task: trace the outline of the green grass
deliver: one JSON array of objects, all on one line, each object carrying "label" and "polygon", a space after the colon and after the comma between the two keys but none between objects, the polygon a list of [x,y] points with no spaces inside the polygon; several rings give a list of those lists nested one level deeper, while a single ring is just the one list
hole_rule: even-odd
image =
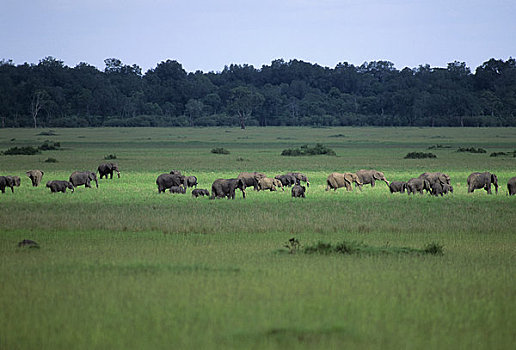
[{"label": "green grass", "polygon": [[[516,128],[324,128],[250,128],[244,131],[234,128],[149,129],[104,128],[100,129],[54,129],[55,135],[40,135],[41,130],[25,129],[0,130],[0,151],[13,147],[36,146],[47,140],[60,143],[62,149],[31,156],[0,156],[0,175],[20,175],[22,186],[0,196],[0,349],[167,349],[248,348],[263,349],[298,348],[443,348],[508,349],[514,347],[516,318],[516,198],[506,196],[506,181],[516,175],[515,157],[489,157],[489,152],[512,152],[516,147]],[[256,192],[249,188],[245,201],[239,192],[235,201],[192,198],[189,190],[186,195],[158,194],[155,179],[161,173],[175,169],[198,177],[199,188],[209,188],[216,177],[235,177],[240,171],[262,171],[269,175],[299,170],[307,174],[311,183],[305,199],[292,199],[290,191]],[[444,171],[451,176],[454,194],[439,198],[423,195],[390,194],[384,183],[351,192],[323,190],[328,173],[354,171],[363,168],[377,168],[390,180],[407,180],[426,171]],[[122,178],[99,180],[99,189],[79,187],[75,193],[53,194],[43,185],[50,180],[67,179],[73,170],[95,170],[107,154],[116,154]],[[305,247],[324,242],[334,247],[349,241],[347,248],[366,249],[357,254],[277,254],[293,236]],[[482,189],[467,195],[466,177],[475,170],[496,172],[500,182],[499,194],[488,196]],[[320,143],[332,149],[337,156],[281,157],[282,149]],[[437,159],[402,159],[409,152],[420,152],[435,144],[451,146],[434,149]],[[41,168],[45,173],[41,187],[32,187],[24,171]],[[443,255],[419,254],[430,242],[443,249]],[[19,248],[16,244],[23,239],[35,239],[41,249]],[[488,154],[459,153],[458,147],[484,147]],[[209,150],[219,147],[231,150],[229,155],[212,154]],[[50,156],[59,162],[44,163]]]}]

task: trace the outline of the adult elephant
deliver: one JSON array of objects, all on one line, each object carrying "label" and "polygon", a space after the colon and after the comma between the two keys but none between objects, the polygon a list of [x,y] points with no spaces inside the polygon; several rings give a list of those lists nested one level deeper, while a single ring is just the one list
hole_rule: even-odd
[{"label": "adult elephant", "polygon": [[106,180],[109,174],[111,180],[113,177],[113,172],[117,173],[118,178],[120,178],[120,172],[117,163],[103,163],[98,166],[98,171],[100,179],[101,179],[106,176]]},{"label": "adult elephant", "polygon": [[307,187],[311,186],[306,175],[302,173],[296,172],[290,172],[285,175],[289,175],[295,178],[296,180],[295,184],[300,184],[301,181],[306,183]]},{"label": "adult elephant", "polygon": [[229,199],[235,199],[235,193],[236,189],[240,189],[242,193],[244,200],[246,195],[245,191],[246,187],[245,181],[241,178],[231,179],[218,179],[213,182],[211,190],[212,190],[210,199],[221,198],[227,197]]},{"label": "adult elephant", "polygon": [[14,192],[14,186],[19,187],[20,185],[20,178],[17,176],[0,176],[0,189],[2,193],[5,193],[5,189],[6,187],[10,187],[13,194]]},{"label": "adult elephant", "polygon": [[354,173],[343,173],[333,172],[327,177],[326,184],[327,184],[326,191],[333,189],[335,192],[338,188],[345,187],[347,191],[352,191],[352,187],[351,185],[354,181],[354,183],[360,186],[362,185],[358,176]]},{"label": "adult elephant", "polygon": [[169,174],[166,173],[159,175],[156,180],[156,183],[158,187],[158,193],[166,192],[164,190],[169,189],[173,186],[179,186],[183,185],[186,189],[185,178],[185,177],[181,175]]},{"label": "adult elephant", "polygon": [[282,186],[287,186],[289,187],[295,184],[297,180],[295,176],[291,175],[283,174],[282,176],[281,174],[275,176],[275,179],[279,180],[282,184]]},{"label": "adult elephant", "polygon": [[417,178],[425,179],[429,181],[431,185],[438,182],[442,185],[446,184],[449,185],[451,184],[450,180],[450,176],[447,174],[439,172],[426,172],[422,174]]},{"label": "adult elephant", "polygon": [[263,190],[277,191],[276,190],[276,185],[279,183],[279,184],[283,190],[283,186],[279,180],[266,177],[259,179],[258,183],[257,188],[258,186],[258,191]]},{"label": "adult elephant", "polygon": [[46,185],[47,188],[50,188],[51,192],[51,193],[60,192],[65,193],[67,188],[71,190],[72,194],[74,191],[74,187],[72,183],[68,181],[54,180],[52,181],[48,181]]},{"label": "adult elephant", "polygon": [[468,193],[473,193],[475,189],[482,189],[482,188],[486,190],[488,194],[492,194],[491,189],[491,185],[494,185],[496,194],[498,193],[498,180],[496,175],[492,173],[488,172],[474,172],[468,176],[467,180],[468,188]]},{"label": "adult elephant", "polygon": [[407,191],[408,195],[418,193],[423,194],[424,189],[427,193],[431,191],[431,185],[429,181],[425,179],[417,178],[411,178],[407,183]]},{"label": "adult elephant", "polygon": [[261,178],[265,178],[267,176],[263,173],[259,172],[241,172],[237,177],[237,179],[242,179],[247,187],[253,186],[255,190],[258,190],[258,182]]},{"label": "adult elephant", "polygon": [[507,184],[508,192],[509,195],[515,195],[516,193],[516,177],[512,177],[514,178],[509,179]]},{"label": "adult elephant", "polygon": [[70,175],[69,182],[71,182],[74,188],[83,185],[88,188],[92,188],[91,187],[90,181],[95,181],[97,189],[98,187],[98,182],[97,178],[96,173],[87,171],[83,172],[75,171]]},{"label": "adult elephant", "polygon": [[[375,186],[375,181],[377,180],[384,181],[389,187],[389,183],[388,181],[385,177],[383,172],[378,171],[374,169],[373,169],[368,170],[362,169],[358,171],[357,170],[356,174],[362,184],[371,184],[371,188]],[[358,185],[361,191],[362,189],[362,185]]]},{"label": "adult elephant", "polygon": [[44,172],[40,170],[30,170],[26,172],[26,175],[31,179],[33,187],[37,187],[40,183],[44,174]]}]

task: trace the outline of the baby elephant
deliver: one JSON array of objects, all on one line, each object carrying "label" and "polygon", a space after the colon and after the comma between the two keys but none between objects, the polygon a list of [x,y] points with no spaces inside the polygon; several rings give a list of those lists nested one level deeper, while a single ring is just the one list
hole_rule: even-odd
[{"label": "baby elephant", "polygon": [[182,186],[174,186],[170,187],[170,193],[183,194],[187,193],[186,192],[186,188]]},{"label": "baby elephant", "polygon": [[404,193],[407,188],[407,183],[405,182],[398,181],[394,181],[389,184],[390,194],[391,192],[391,194],[395,192]]},{"label": "baby elephant", "polygon": [[194,189],[192,192],[192,196],[196,198],[200,196],[208,196],[210,195],[208,190],[206,189]]},{"label": "baby elephant", "polygon": [[52,181],[47,182],[46,187],[50,188],[51,192],[51,193],[60,192],[65,193],[67,188],[71,190],[72,194],[74,192],[74,188],[71,182],[68,181],[54,180]]},{"label": "baby elephant", "polygon": [[300,197],[305,198],[306,186],[296,185],[294,186],[293,186],[291,191],[292,197]]}]

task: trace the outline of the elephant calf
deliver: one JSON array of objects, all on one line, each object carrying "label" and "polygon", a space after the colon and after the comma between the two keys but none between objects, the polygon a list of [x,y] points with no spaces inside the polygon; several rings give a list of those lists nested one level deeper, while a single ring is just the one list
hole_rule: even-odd
[{"label": "elephant calf", "polygon": [[277,191],[276,190],[276,186],[280,185],[279,186],[283,189],[283,186],[280,180],[266,177],[259,179],[257,187],[258,191],[263,190]]},{"label": "elephant calf", "polygon": [[429,181],[425,179],[419,178],[411,178],[407,183],[407,191],[408,195],[413,194],[420,193],[422,196],[423,191],[424,189],[427,193],[431,191],[431,186]]},{"label": "elephant calf", "polygon": [[294,197],[299,198],[297,197],[305,198],[306,186],[296,185],[294,186],[293,186],[291,191],[292,197]]},{"label": "elephant calf", "polygon": [[206,189],[194,189],[192,192],[192,196],[196,198],[200,196],[208,196],[209,198],[210,194],[209,191]]},{"label": "elephant calf", "polygon": [[407,190],[407,182],[396,181],[392,181],[389,186],[390,192],[391,194],[396,192],[403,193]]},{"label": "elephant calf", "polygon": [[184,181],[187,187],[196,187],[198,184],[197,177],[195,176],[185,176]]},{"label": "elephant calf", "polygon": [[186,188],[182,186],[171,186],[169,192],[170,190],[170,193],[182,194],[186,194]]},{"label": "elephant calf", "polygon": [[97,171],[98,169],[100,180],[104,177],[107,179],[109,174],[111,180],[113,177],[113,172],[117,173],[118,178],[120,178],[120,172],[117,163],[105,163],[99,165]]},{"label": "elephant calf", "polygon": [[74,191],[74,187],[72,183],[68,181],[54,180],[52,181],[48,181],[46,185],[47,188],[50,188],[51,192],[51,193],[60,192],[65,193],[67,188],[71,190],[72,194]]}]

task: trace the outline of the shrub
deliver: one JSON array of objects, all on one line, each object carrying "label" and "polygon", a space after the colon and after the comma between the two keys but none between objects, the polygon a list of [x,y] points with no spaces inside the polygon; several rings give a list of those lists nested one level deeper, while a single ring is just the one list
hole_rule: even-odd
[{"label": "shrub", "polygon": [[406,159],[418,159],[433,158],[437,158],[437,156],[436,155],[432,153],[416,152],[410,152],[403,158]]},{"label": "shrub", "polygon": [[440,149],[451,148],[451,146],[444,145],[440,144],[436,144],[436,145],[429,146],[428,148],[429,150],[434,149]]},{"label": "shrub", "polygon": [[43,151],[52,150],[56,150],[60,148],[60,142],[52,142],[48,140],[45,140],[43,144],[38,147],[38,149]]},{"label": "shrub", "polygon": [[287,149],[283,150],[281,154],[283,156],[295,156],[328,155],[334,156],[336,155],[335,151],[319,143],[318,143],[313,147],[311,147],[306,144],[299,148]]},{"label": "shrub", "polygon": [[50,163],[56,163],[58,162],[57,159],[49,157],[50,158],[48,158],[43,162]]},{"label": "shrub", "polygon": [[494,152],[490,154],[490,157],[492,157],[505,156],[510,155],[508,153],[504,152]]},{"label": "shrub", "polygon": [[328,255],[330,254],[365,255],[396,254],[410,254],[419,255],[423,254],[438,255],[443,255],[443,246],[438,243],[433,242],[421,249],[406,247],[398,247],[386,245],[387,246],[369,246],[363,243],[354,241],[350,242],[345,241],[332,245],[333,244],[319,241],[319,242],[312,246],[306,246],[303,250],[304,253],[309,254],[317,254]]},{"label": "shrub", "polygon": [[213,148],[211,151],[211,153],[218,154],[230,154],[230,151],[225,149],[226,148],[220,147],[216,148]]},{"label": "shrub", "polygon": [[41,151],[37,148],[35,148],[30,146],[27,146],[23,147],[12,147],[2,153],[5,155],[33,155],[41,153]]},{"label": "shrub", "polygon": [[106,160],[110,160],[117,159],[117,158],[116,154],[111,154],[104,156],[105,161]]},{"label": "shrub", "polygon": [[58,135],[52,130],[48,130],[50,131],[43,131],[37,134],[37,136],[53,136]]},{"label": "shrub", "polygon": [[478,153],[486,153],[487,151],[485,149],[481,148],[477,148],[477,149],[473,147],[467,148],[459,147],[457,151],[457,152],[461,152]]}]

